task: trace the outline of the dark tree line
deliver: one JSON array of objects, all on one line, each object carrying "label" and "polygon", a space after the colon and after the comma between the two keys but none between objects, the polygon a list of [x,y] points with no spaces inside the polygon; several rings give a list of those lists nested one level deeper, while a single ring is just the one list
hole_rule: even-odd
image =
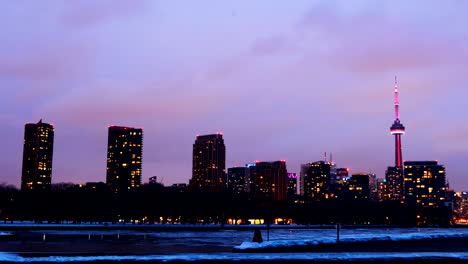
[{"label": "dark tree line", "polygon": [[162,223],[179,223],[202,224],[212,223],[221,224],[227,223],[227,219],[241,219],[244,224],[249,219],[265,219],[271,221],[275,218],[292,219],[294,223],[303,224],[363,224],[413,226],[418,224],[431,225],[447,225],[450,220],[450,209],[443,207],[428,209],[409,207],[398,203],[351,199],[341,200],[328,200],[324,202],[316,202],[297,199],[282,202],[268,201],[257,201],[245,194],[235,195],[227,191],[211,192],[204,190],[183,190],[165,187],[161,185],[145,185],[132,191],[118,194],[113,193],[104,188],[96,189],[89,189],[71,185],[64,188],[55,188],[47,192],[22,192],[10,186],[0,186],[0,219],[4,221],[28,221],[58,223],[68,222],[81,223],[91,222],[96,223],[116,223],[120,221],[143,224]]}]

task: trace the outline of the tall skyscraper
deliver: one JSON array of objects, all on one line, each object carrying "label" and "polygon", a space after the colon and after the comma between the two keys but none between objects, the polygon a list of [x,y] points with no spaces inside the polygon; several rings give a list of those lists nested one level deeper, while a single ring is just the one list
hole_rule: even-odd
[{"label": "tall skyscraper", "polygon": [[386,174],[386,180],[388,189],[387,191],[388,199],[403,202],[404,200],[404,192],[403,169],[403,165],[401,143],[401,135],[405,133],[405,128],[400,121],[399,110],[399,103],[398,90],[397,79],[395,76],[394,97],[394,104],[395,118],[394,122],[390,128],[390,133],[395,136],[395,166],[388,167]]},{"label": "tall skyscraper", "polygon": [[286,165],[286,161],[282,160],[278,161],[265,162],[257,161],[253,172],[254,176],[254,186],[251,186],[251,191],[255,199],[260,201],[265,200],[279,201],[286,200],[287,198],[288,182],[288,178]]},{"label": "tall skyscraper", "polygon": [[301,195],[307,199],[311,199],[315,201],[322,201],[329,198],[330,186],[331,176],[330,178],[332,164],[329,162],[322,161],[313,162],[301,165],[300,180]]},{"label": "tall skyscraper", "polygon": [[21,190],[25,191],[46,190],[50,190],[51,184],[54,135],[54,126],[43,122],[42,119],[37,124],[31,123],[27,123],[25,126],[24,142],[23,157],[22,171],[21,186]]},{"label": "tall skyscraper", "polygon": [[404,172],[405,176],[405,200],[407,204],[412,205],[429,208],[439,207],[443,205],[446,199],[445,195],[446,191],[446,183],[445,168],[443,165],[439,165],[437,161],[406,161],[404,164],[405,168]]},{"label": "tall skyscraper", "polygon": [[110,126],[108,130],[107,169],[106,183],[111,188],[113,192],[117,193],[130,190],[139,187],[141,184],[142,168],[142,150],[143,132],[141,128],[135,128],[119,126]]},{"label": "tall skyscraper", "polygon": [[226,188],[226,167],[225,163],[226,157],[226,151],[222,133],[216,133],[218,134],[204,135],[198,135],[193,146],[193,155],[192,178],[190,181],[190,188],[197,189],[203,189],[220,190]]}]

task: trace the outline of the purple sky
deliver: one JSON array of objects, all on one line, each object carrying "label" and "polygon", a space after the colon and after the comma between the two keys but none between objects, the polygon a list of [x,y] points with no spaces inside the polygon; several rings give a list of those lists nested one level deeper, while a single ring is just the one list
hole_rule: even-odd
[{"label": "purple sky", "polygon": [[438,160],[447,167],[447,178],[455,190],[468,190],[468,120],[467,116],[468,84],[468,32],[467,1],[249,1],[116,0],[88,1],[2,1],[0,11],[0,113],[2,146],[0,154],[0,181],[20,186],[24,124],[42,119],[55,125],[55,145],[52,183],[69,182],[105,181],[107,130],[109,124],[144,127],[143,182],[155,174],[165,185],[188,181],[191,176],[192,145],[196,134],[223,132],[227,150],[227,167],[236,166],[257,160],[287,160],[288,171],[298,172],[301,163],[323,159],[323,152],[332,152],[337,166],[350,167],[352,172],[372,172],[383,178],[386,166],[394,164],[393,148],[394,144],[389,128],[393,121],[393,78],[398,75],[400,91],[401,119],[408,132],[403,138],[403,160]]}]

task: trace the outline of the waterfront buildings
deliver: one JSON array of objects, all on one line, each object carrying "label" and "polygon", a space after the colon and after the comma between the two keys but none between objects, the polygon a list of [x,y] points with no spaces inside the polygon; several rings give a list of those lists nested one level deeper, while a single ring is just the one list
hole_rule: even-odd
[{"label": "waterfront buildings", "polygon": [[288,178],[286,165],[286,161],[283,160],[279,161],[264,162],[258,161],[255,164],[255,168],[253,171],[253,185],[251,185],[250,190],[254,198],[259,201],[281,201],[287,199],[288,183]]},{"label": "waterfront buildings", "polygon": [[323,161],[314,162],[301,165],[300,180],[300,193],[305,199],[317,201],[322,201],[329,198],[330,178],[331,167],[331,163]]},{"label": "waterfront buildings", "polygon": [[370,180],[369,174],[361,173],[357,173],[359,174],[353,174],[351,177],[349,184],[349,195],[352,199],[365,200],[369,199],[370,193],[370,184],[369,178]]},{"label": "waterfront buildings", "polygon": [[386,185],[385,200],[404,202],[404,181],[403,168],[401,167],[389,166],[391,167],[388,167],[385,174],[386,176]]},{"label": "waterfront buildings", "polygon": [[195,189],[203,189],[220,190],[226,188],[226,179],[225,181],[226,173],[226,150],[222,133],[216,133],[218,134],[204,135],[197,135],[196,139],[193,145],[192,177],[189,184],[190,188]]},{"label": "waterfront buildings", "polygon": [[21,191],[29,191],[50,190],[51,186],[54,138],[54,128],[52,124],[43,123],[42,119],[37,123],[29,123],[25,124],[23,156],[22,168],[21,187]]},{"label": "waterfront buildings", "polygon": [[346,193],[348,190],[350,178],[349,173],[349,168],[337,168],[336,171],[334,180],[330,187],[330,197],[334,198],[335,199],[340,199],[345,198]]},{"label": "waterfront buildings", "polygon": [[248,181],[247,177],[248,175],[248,168],[246,167],[235,167],[231,168],[228,168],[227,179],[227,184],[228,190],[232,191],[233,194],[237,194],[238,195],[247,191],[247,187]]},{"label": "waterfront buildings", "polygon": [[287,193],[288,199],[294,199],[297,195],[297,173],[288,173],[288,189]]},{"label": "waterfront buildings", "polygon": [[377,178],[376,174],[370,173],[369,176],[369,196],[370,200],[375,201],[379,201],[379,183],[381,179]]},{"label": "waterfront buildings", "polygon": [[405,202],[409,205],[430,208],[440,207],[443,206],[446,199],[446,181],[445,168],[443,165],[439,165],[437,161],[404,161],[404,168]]},{"label": "waterfront buildings", "polygon": [[141,128],[137,128],[118,126],[110,126],[108,129],[107,165],[106,184],[116,193],[130,190],[139,187],[141,184],[142,168],[142,148],[143,132]]}]

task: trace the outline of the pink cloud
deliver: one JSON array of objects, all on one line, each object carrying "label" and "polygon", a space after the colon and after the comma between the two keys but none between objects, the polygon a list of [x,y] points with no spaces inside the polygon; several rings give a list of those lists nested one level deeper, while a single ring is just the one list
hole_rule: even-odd
[{"label": "pink cloud", "polygon": [[[468,49],[463,40],[457,32],[453,33],[440,29],[430,30],[426,28],[439,22],[427,18],[422,20],[426,22],[423,27],[417,18],[408,19],[404,13],[397,17],[392,16],[384,6],[372,7],[349,14],[341,13],[334,7],[323,5],[311,9],[303,18],[299,24],[300,31],[315,35],[317,40],[328,47],[327,55],[334,64],[348,70],[364,73],[371,73],[390,71],[439,67],[447,65],[466,65],[468,58]],[[457,23],[455,19],[453,23]]]},{"label": "pink cloud", "polygon": [[6,60],[0,61],[0,76],[16,79],[33,81],[50,80],[61,80],[68,79],[78,73],[85,72],[84,66],[89,59],[90,51],[86,46],[72,43],[61,43],[61,45],[54,45],[55,43],[47,44],[42,44],[30,45],[29,49],[24,49],[15,53],[5,54]]},{"label": "pink cloud", "polygon": [[[148,81],[131,80],[127,81],[123,80],[105,80],[82,85],[76,92],[72,92],[58,99],[54,102],[37,111],[43,112],[52,117],[59,122],[68,123],[81,122],[85,122],[97,124],[109,124],[109,122],[123,120],[139,120],[151,118],[157,118],[160,120],[170,121],[174,119],[180,121],[195,117],[220,106],[220,93],[215,91],[198,93],[194,91],[171,89],[173,90],[161,90],[159,85],[164,86],[163,84],[158,84]],[[166,83],[167,87],[172,85]]]}]

